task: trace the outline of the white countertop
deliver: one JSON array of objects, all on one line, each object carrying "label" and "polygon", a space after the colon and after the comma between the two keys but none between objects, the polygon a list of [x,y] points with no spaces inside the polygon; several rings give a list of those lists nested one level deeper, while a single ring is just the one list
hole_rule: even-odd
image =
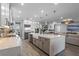
[{"label": "white countertop", "polygon": [[34,35],[33,36],[33,37],[38,39],[38,36],[48,38],[60,37],[64,35],[58,35],[50,34],[46,34],[34,33],[29,33]]},{"label": "white countertop", "polygon": [[21,45],[21,40],[19,36],[17,35],[14,37],[9,37],[1,38],[0,36],[0,50],[5,49],[16,47],[22,46]]}]

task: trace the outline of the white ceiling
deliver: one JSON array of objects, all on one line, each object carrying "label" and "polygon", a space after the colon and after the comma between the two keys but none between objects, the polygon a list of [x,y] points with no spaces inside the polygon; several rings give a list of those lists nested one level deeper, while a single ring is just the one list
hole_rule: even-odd
[{"label": "white ceiling", "polygon": [[[25,3],[22,7],[20,3],[12,3],[11,6],[13,10],[13,15],[15,19],[18,17],[20,18],[17,19],[22,19],[27,20],[27,19],[31,20],[36,21],[58,21],[58,22],[62,20],[60,19],[61,17],[66,18],[70,18],[74,20],[79,20],[79,3],[60,3],[56,5],[55,5],[52,3]],[[23,12],[20,14],[18,12],[19,10]],[[42,15],[41,10],[44,10],[44,12]],[[35,18],[34,15],[38,15],[39,16]],[[55,14],[54,11],[54,10],[56,10]],[[46,15],[47,13],[47,17]],[[19,17],[19,16],[20,16],[21,17]],[[41,17],[41,18],[40,19],[40,17]],[[33,19],[31,19],[31,18],[32,18]]]}]

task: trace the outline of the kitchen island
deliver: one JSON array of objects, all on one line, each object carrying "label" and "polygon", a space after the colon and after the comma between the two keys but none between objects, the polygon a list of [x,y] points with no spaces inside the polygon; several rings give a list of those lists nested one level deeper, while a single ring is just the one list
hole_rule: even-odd
[{"label": "kitchen island", "polygon": [[13,35],[15,36],[7,37],[0,37],[0,56],[20,56],[21,54],[21,40],[19,36],[15,34]]},{"label": "kitchen island", "polygon": [[[52,56],[56,55],[62,52],[63,50],[64,52],[65,46],[65,35],[61,35],[49,34],[41,34],[35,33],[31,33],[32,37],[33,35],[33,40],[32,40],[34,45],[36,46],[43,51],[49,55]],[[30,38],[30,40],[31,40],[31,39]]]}]

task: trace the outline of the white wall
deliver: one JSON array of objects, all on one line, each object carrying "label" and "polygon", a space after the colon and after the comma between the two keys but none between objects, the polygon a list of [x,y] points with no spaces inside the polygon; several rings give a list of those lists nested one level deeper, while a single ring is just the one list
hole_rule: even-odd
[{"label": "white wall", "polygon": [[6,21],[9,21],[9,4],[7,3],[1,3],[1,25],[6,25]]},{"label": "white wall", "polygon": [[0,5],[0,26],[1,24],[1,3]]}]

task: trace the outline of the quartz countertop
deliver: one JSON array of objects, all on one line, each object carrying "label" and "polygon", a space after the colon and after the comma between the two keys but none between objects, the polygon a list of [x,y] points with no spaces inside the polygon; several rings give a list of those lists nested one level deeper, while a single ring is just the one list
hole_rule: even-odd
[{"label": "quartz countertop", "polygon": [[48,38],[60,37],[64,35],[60,35],[50,34],[46,34],[34,33],[29,33],[34,35],[33,36],[33,37],[38,39],[38,36]]}]

